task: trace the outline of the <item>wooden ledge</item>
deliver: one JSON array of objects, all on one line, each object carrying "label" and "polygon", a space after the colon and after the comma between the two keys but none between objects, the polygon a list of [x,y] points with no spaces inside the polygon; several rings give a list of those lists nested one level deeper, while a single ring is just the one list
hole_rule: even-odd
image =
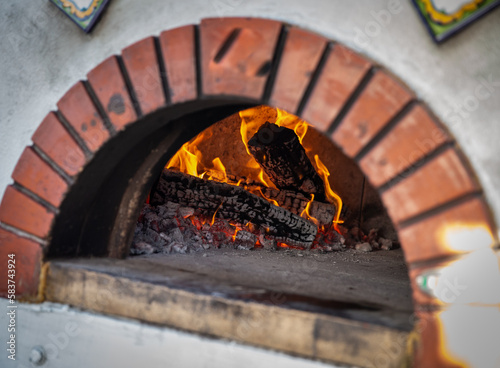
[{"label": "wooden ledge", "polygon": [[252,345],[281,351],[291,354],[325,361],[364,367],[374,366],[375,361],[391,362],[388,366],[397,366],[405,354],[409,326],[396,321],[408,320],[409,312],[391,310],[375,305],[322,299],[240,285],[223,279],[216,279],[203,274],[169,266],[161,262],[152,262],[150,258],[138,258],[124,260],[102,259],[59,260],[50,262],[45,292],[46,300],[67,304],[80,308],[106,314],[131,318],[150,323],[172,327],[205,335],[233,340]]}]

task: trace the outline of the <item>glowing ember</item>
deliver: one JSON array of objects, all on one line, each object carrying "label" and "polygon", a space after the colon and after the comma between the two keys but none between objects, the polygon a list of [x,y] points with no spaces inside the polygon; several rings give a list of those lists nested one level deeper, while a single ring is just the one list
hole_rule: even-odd
[{"label": "glowing ember", "polygon": [[[168,202],[158,206],[145,205],[138,220],[131,249],[131,254],[174,253],[188,253],[201,251],[211,248],[232,247],[249,250],[256,248],[265,248],[270,249],[285,248],[304,249],[301,247],[293,246],[280,242],[274,237],[267,235],[266,229],[255,227],[251,223],[243,224],[236,224],[215,216],[211,218],[196,214],[194,208],[181,207],[178,203]],[[315,251],[326,252],[341,249],[343,237],[334,231],[327,234],[319,234],[313,247]]]}]

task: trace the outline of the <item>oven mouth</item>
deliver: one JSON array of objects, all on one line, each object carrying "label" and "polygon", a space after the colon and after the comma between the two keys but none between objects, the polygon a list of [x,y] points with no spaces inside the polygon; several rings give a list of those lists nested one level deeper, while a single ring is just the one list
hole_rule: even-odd
[{"label": "oven mouth", "polygon": [[[357,357],[368,358],[370,351],[388,343],[385,339],[405,341],[413,327],[413,307],[408,272],[401,249],[366,253],[351,249],[333,252],[285,247],[268,249],[238,250],[232,246],[182,254],[161,254],[129,255],[135,227],[151,188],[155,187],[167,161],[187,142],[202,132],[255,105],[230,103],[223,101],[203,101],[203,106],[186,104],[176,117],[165,110],[145,117],[130,129],[120,132],[113,143],[105,145],[74,184],[75,189],[63,202],[54,230],[44,293],[48,301],[65,303],[85,309],[137,319],[148,323],[161,324],[214,337],[223,337],[250,344],[329,361],[338,361],[339,351],[320,351],[316,348],[292,349],[291,340],[311,339],[309,346],[319,346],[324,343],[342,346],[347,342],[372,340]],[[220,318],[244,322],[244,327],[204,322],[207,318],[219,322]],[[281,323],[291,323],[297,326],[293,335],[276,327]],[[75,223],[75,219],[80,220],[81,232],[77,236],[69,225]],[[398,360],[405,351],[405,343],[400,343],[394,359]],[[193,314],[193,318],[173,318],[187,311]],[[107,173],[98,186],[95,179],[102,172]],[[368,207],[368,213],[374,214],[378,210]],[[329,329],[342,332],[333,336]],[[79,213],[87,213],[86,217],[79,218]],[[79,244],[71,248],[67,244]],[[367,327],[371,332],[365,336]],[[94,189],[88,190],[90,183]]]}]

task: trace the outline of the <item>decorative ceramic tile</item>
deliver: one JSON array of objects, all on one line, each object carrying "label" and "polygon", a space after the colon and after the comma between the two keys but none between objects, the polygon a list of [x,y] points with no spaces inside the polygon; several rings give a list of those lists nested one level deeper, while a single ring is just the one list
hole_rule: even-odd
[{"label": "decorative ceramic tile", "polygon": [[441,42],[462,29],[495,7],[500,4],[500,0],[413,0],[414,3],[430,33],[436,42]]},{"label": "decorative ceramic tile", "polygon": [[111,0],[50,0],[82,29],[87,33],[91,30],[98,20],[102,12],[109,2]]}]

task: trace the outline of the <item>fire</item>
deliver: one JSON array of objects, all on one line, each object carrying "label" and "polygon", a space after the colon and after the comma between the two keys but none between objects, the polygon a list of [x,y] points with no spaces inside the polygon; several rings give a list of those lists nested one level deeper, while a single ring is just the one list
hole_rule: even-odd
[{"label": "fire", "polygon": [[222,205],[224,203],[222,202],[221,202],[215,211],[212,217],[210,224],[210,226],[213,226],[214,225],[217,213]]},{"label": "fire", "polygon": [[[253,135],[258,131],[259,127],[265,123],[268,119],[267,117],[259,115],[257,112],[260,107],[240,111],[239,114],[242,120],[240,128],[241,137],[248,154],[251,155],[248,146],[248,142]],[[279,126],[288,128],[294,130],[294,131],[298,137],[300,143],[303,144],[303,140],[308,130],[309,124],[302,120],[301,120],[296,116],[278,108],[276,108],[277,117],[274,123]],[[305,146],[306,152],[309,151]]]},{"label": "fire", "polygon": [[227,178],[226,169],[218,156],[217,158],[216,158],[212,160],[213,168],[208,170],[207,173],[209,175],[208,179],[211,180],[216,180],[220,182],[228,182]]},{"label": "fire", "polygon": [[202,153],[199,151],[198,146],[203,140],[208,139],[212,136],[211,132],[209,130],[201,133],[189,142],[185,143],[173,157],[169,161],[166,166],[166,168],[175,168],[182,172],[186,173],[190,175],[202,178],[206,171],[201,163],[202,157]]},{"label": "fire", "polygon": [[310,220],[317,225],[319,225],[319,223],[317,219],[313,217],[310,213],[310,208],[314,200],[314,194],[311,194],[311,198],[304,209],[300,215],[302,217],[306,218]]},{"label": "fire", "polygon": [[[301,145],[303,145],[303,140],[307,132],[309,125],[305,121],[298,119],[295,115],[287,113],[283,110],[277,108],[277,118],[275,124],[279,126],[288,128],[293,130],[297,136]],[[305,146],[306,151],[308,151]],[[309,147],[309,151],[311,150]]]},{"label": "fire", "polygon": [[[275,117],[266,116],[260,107],[240,111],[239,115],[241,119],[240,130],[241,139],[248,155],[246,166],[247,179],[265,187],[276,189],[276,187],[250,153],[248,146],[248,142],[251,138],[265,122],[274,120],[275,125],[293,130],[307,153],[312,155],[314,148],[311,143],[307,144],[305,139],[310,125],[296,116],[285,111],[277,108]],[[205,162],[203,155],[198,148],[201,142],[210,138],[213,133],[208,129],[183,145],[179,151],[170,159],[166,166],[168,168],[174,168],[189,175],[239,186],[243,185],[246,189],[278,206],[278,201],[266,197],[260,188],[246,187],[245,182],[241,179],[236,183],[229,181],[226,166],[218,156],[210,162]],[[331,188],[329,180],[330,172],[316,153],[311,160],[313,165],[325,184],[325,193],[328,201],[336,205],[337,210],[333,222],[334,229],[339,231],[338,224],[344,222],[339,219],[342,208],[342,200]],[[314,195],[300,215],[317,224],[319,223],[310,213]],[[215,222],[215,213],[211,222]]]},{"label": "fire", "polygon": [[279,206],[279,203],[274,199],[266,197],[260,188],[257,190],[260,192],[260,196],[273,204],[277,206]]},{"label": "fire", "polygon": [[325,193],[329,202],[335,203],[337,207],[335,216],[333,221],[335,230],[340,233],[340,229],[338,228],[338,224],[344,222],[340,219],[340,215],[342,208],[343,203],[339,195],[338,195],[331,189],[329,179],[330,174],[328,170],[321,160],[320,160],[318,155],[315,155],[314,157],[316,165],[316,169],[318,173],[321,177],[325,185]]}]

